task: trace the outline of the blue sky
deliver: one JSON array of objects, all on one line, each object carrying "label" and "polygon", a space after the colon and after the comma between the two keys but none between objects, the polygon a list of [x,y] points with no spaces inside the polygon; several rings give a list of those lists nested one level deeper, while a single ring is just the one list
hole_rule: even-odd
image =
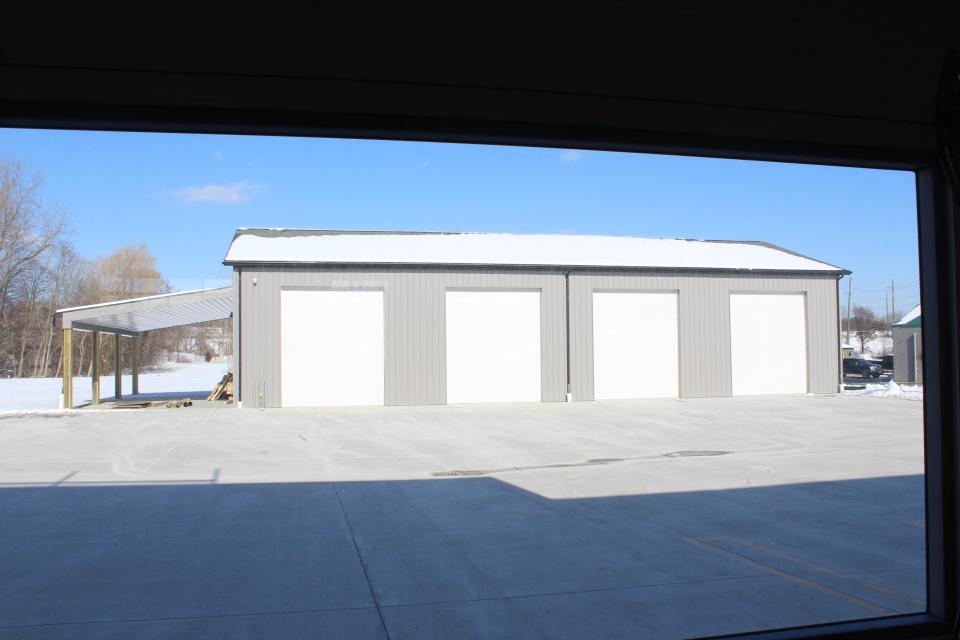
[{"label": "blue sky", "polygon": [[219,283],[229,272],[220,264],[234,230],[241,226],[304,227],[347,229],[456,230],[603,234],[768,241],[854,271],[854,303],[884,310],[884,292],[892,277],[897,281],[897,308],[906,311],[919,299],[914,182],[911,173],[830,167],[617,153],[427,143],[198,135],[51,131],[0,129],[0,153],[45,174],[47,195],[71,216],[72,240],[81,254],[93,258],[124,244],[144,241],[158,258],[162,272],[178,290]]}]

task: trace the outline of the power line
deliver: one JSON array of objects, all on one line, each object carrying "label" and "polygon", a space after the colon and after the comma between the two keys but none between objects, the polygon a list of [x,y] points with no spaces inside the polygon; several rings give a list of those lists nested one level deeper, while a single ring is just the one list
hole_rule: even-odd
[{"label": "power line", "polygon": [[[855,288],[852,290],[858,292],[871,293],[882,293],[891,291],[889,286],[883,289],[865,289]],[[913,290],[919,288],[919,283],[911,285],[897,285],[897,289],[904,290]]]}]

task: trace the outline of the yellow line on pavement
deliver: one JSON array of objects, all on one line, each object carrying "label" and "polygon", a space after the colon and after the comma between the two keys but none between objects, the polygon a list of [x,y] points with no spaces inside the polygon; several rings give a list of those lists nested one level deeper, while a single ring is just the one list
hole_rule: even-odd
[{"label": "yellow line on pavement", "polygon": [[862,599],[833,589],[816,582],[799,577],[736,553],[708,543],[699,539],[683,537],[686,542],[712,552],[770,572],[774,574],[794,581],[829,596],[842,600],[871,612],[881,614],[894,612]]},{"label": "yellow line on pavement", "polygon": [[840,579],[853,582],[872,590],[889,595],[901,597],[918,606],[926,606],[925,602],[900,591],[855,578],[816,564],[811,563],[782,552],[736,537],[713,536],[711,537],[701,537],[697,540],[706,541],[726,541],[736,543],[769,555],[781,558],[814,571]]}]

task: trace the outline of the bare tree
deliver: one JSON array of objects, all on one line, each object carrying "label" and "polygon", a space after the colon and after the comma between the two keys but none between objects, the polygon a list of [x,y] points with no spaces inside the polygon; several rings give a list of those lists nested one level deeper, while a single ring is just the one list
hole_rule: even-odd
[{"label": "bare tree", "polygon": [[[144,242],[120,247],[109,254],[93,261],[83,288],[88,298],[87,304],[120,300],[154,295],[170,292],[170,287],[157,268],[157,260]],[[158,332],[145,341],[142,347],[142,361],[146,364],[151,364],[163,359],[163,354],[170,349],[164,332]],[[100,348],[101,371],[112,372],[114,360],[114,341],[105,341]],[[130,362],[129,351],[132,345],[127,341],[123,341],[124,362]]]},{"label": "bare tree", "polygon": [[57,375],[59,371],[59,362],[53,363],[54,353],[59,354],[62,343],[62,336],[54,327],[51,320],[54,311],[59,308],[84,304],[88,297],[82,287],[89,269],[89,264],[77,254],[71,244],[62,241],[57,247],[52,259],[45,270],[47,281],[46,294],[37,303],[33,329],[37,337],[38,343],[34,360],[33,376]]},{"label": "bare tree", "polygon": [[64,217],[42,195],[43,178],[40,174],[27,175],[22,165],[14,160],[0,158],[0,349],[3,355],[3,375],[23,375],[26,371],[28,355],[35,346],[32,334],[33,321],[39,312],[38,300],[49,294],[47,273],[48,259],[63,238],[65,227]]},{"label": "bare tree", "polygon": [[856,338],[860,344],[860,352],[864,353],[866,343],[874,338],[878,332],[884,330],[884,323],[883,319],[878,317],[873,310],[867,307],[859,306],[853,306],[850,320],[850,324]]},{"label": "bare tree", "polygon": [[[18,162],[0,158],[0,376],[60,376],[63,362],[62,332],[56,331],[51,321],[55,309],[166,293],[171,289],[157,268],[157,261],[144,243],[124,246],[91,262],[83,259],[65,239],[65,218],[42,195],[43,180],[39,174],[29,175]],[[144,340],[142,351],[144,364],[159,363],[170,352],[185,350],[177,343],[185,338],[190,351],[203,354],[207,348],[208,336],[177,329],[153,332]],[[92,367],[90,342],[92,334],[80,331],[74,341],[75,373],[88,373]],[[114,359],[114,340],[105,340],[100,351],[102,372],[112,372]],[[132,347],[131,341],[121,341],[126,352]]]},{"label": "bare tree", "polygon": [[100,301],[117,300],[153,295],[169,292],[170,286],[157,269],[157,261],[144,242],[120,247],[109,254],[96,259],[93,265],[96,293]]}]

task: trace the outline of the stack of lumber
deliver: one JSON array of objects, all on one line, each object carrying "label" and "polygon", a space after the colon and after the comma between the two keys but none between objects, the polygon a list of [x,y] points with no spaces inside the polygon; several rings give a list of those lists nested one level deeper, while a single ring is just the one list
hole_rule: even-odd
[{"label": "stack of lumber", "polygon": [[214,388],[213,390],[207,398],[208,401],[223,400],[230,400],[233,396],[233,376],[232,372],[228,372]]},{"label": "stack of lumber", "polygon": [[133,401],[129,402],[116,402],[113,406],[114,409],[137,409],[148,408],[153,404],[149,401]]}]

